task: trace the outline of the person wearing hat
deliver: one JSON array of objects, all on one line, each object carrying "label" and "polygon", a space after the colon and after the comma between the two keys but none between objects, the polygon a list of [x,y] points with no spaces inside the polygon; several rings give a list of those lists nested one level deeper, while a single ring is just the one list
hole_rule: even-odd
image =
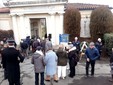
[{"label": "person wearing hat", "polygon": [[[44,82],[44,72],[45,68],[44,59],[44,55],[41,49],[41,46],[38,46],[36,49],[36,50],[33,55],[32,58],[32,64],[34,64],[35,76],[35,85],[41,85],[45,85]],[[40,77],[41,79],[40,84],[39,83],[39,75],[40,73]]]},{"label": "person wearing hat", "polygon": [[101,38],[98,38],[98,40],[95,45],[99,52],[100,56],[98,58],[100,61],[100,57],[102,52],[102,48],[103,44]]},{"label": "person wearing hat", "polygon": [[8,47],[4,49],[3,50],[1,53],[2,58],[2,62],[4,67],[7,71],[7,76],[9,84],[10,85],[20,85],[20,68],[19,63],[22,62],[23,62],[24,58],[20,53],[19,50],[16,49],[14,45],[15,44],[14,41],[10,40],[8,40],[7,45],[8,43]]},{"label": "person wearing hat", "polygon": [[95,66],[95,62],[98,58],[99,56],[99,52],[96,47],[95,48],[94,42],[92,42],[88,45],[90,46],[86,49],[85,55],[86,53],[86,75],[88,78],[89,74],[89,66],[91,63],[91,75],[93,78],[94,74]]}]

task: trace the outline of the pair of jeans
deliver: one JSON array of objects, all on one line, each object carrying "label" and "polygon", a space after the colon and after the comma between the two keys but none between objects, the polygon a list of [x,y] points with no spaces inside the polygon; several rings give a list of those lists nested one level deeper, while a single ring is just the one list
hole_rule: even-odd
[{"label": "pair of jeans", "polygon": [[89,66],[91,63],[91,75],[94,75],[95,65],[95,60],[91,60],[88,62],[86,62],[86,74],[88,77],[89,73]]},{"label": "pair of jeans", "polygon": [[[39,73],[35,73],[35,85],[45,85],[44,82],[44,72]],[[40,74],[40,79],[41,77],[40,84],[39,83],[39,74]]]}]

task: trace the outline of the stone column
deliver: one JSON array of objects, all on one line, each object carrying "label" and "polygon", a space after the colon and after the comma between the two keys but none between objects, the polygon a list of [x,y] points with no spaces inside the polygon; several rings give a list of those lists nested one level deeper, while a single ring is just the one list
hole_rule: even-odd
[{"label": "stone column", "polygon": [[25,32],[26,36],[31,36],[31,29],[30,18],[26,16],[25,19],[25,23],[24,21],[25,25],[26,33]]},{"label": "stone column", "polygon": [[56,43],[58,46],[59,42],[59,35],[62,34],[63,34],[63,13],[59,13],[59,14],[56,20],[56,32],[55,30],[56,34]]},{"label": "stone column", "polygon": [[49,22],[48,26],[49,25],[48,27],[50,28],[47,28],[47,34],[52,34],[52,39],[51,40],[53,45],[57,44],[56,43],[55,40],[56,42],[56,34],[55,30],[56,32],[55,23],[55,13],[49,13],[50,18],[49,16],[48,18],[49,20],[48,24]]},{"label": "stone column", "polygon": [[19,14],[19,33],[20,39],[25,39],[26,38],[26,34],[25,23],[24,18],[24,14]]},{"label": "stone column", "polygon": [[13,27],[14,37],[14,38],[17,44],[19,44],[19,32],[17,24],[17,15],[15,14],[10,16],[12,16]]}]

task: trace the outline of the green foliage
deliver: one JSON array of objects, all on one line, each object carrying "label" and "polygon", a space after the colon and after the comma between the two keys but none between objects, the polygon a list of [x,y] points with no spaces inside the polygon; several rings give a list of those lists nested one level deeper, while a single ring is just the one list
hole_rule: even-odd
[{"label": "green foliage", "polygon": [[111,51],[113,47],[113,33],[108,33],[104,34],[104,36],[105,48],[108,55],[112,54],[111,53]]},{"label": "green foliage", "polygon": [[78,38],[80,35],[80,24],[81,16],[79,10],[74,7],[71,7],[71,6],[67,8],[65,13],[64,16],[64,30],[66,34],[69,34],[69,40],[72,41],[76,35]]},{"label": "green foliage", "polygon": [[93,11],[92,11],[90,23],[90,30],[91,36],[93,40],[93,41],[97,40],[98,36],[99,37],[103,39],[103,35],[106,33],[110,33],[113,32],[113,15],[109,8],[107,7],[102,7],[104,6],[100,7],[99,7]]}]

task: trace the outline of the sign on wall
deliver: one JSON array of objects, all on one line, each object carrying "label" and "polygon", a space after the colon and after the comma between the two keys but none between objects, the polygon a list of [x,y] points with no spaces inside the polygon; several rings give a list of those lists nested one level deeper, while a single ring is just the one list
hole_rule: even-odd
[{"label": "sign on wall", "polygon": [[62,42],[68,43],[69,41],[69,34],[60,34],[59,37],[59,41]]}]

